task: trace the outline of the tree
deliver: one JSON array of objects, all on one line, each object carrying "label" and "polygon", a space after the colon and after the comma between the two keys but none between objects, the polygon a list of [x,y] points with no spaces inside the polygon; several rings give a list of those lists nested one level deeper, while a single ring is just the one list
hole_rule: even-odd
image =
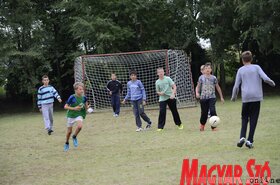
[{"label": "tree", "polygon": [[[239,31],[233,28],[233,24],[236,14],[235,10],[237,6],[236,1],[208,0],[199,1],[200,12],[198,19],[198,34],[203,38],[209,38],[211,42],[211,58],[213,63],[219,66],[220,72],[220,81],[222,89],[225,90],[225,74],[224,63],[232,59],[232,53],[229,51],[235,50],[239,45],[239,35],[240,37]],[[233,56],[234,60],[235,58],[234,54]]]}]

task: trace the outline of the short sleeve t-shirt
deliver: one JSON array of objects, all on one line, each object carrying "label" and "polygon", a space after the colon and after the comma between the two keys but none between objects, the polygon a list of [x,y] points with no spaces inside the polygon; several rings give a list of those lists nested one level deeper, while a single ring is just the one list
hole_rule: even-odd
[{"label": "short sleeve t-shirt", "polygon": [[205,99],[216,98],[215,91],[215,87],[217,83],[217,78],[215,76],[211,75],[209,77],[204,75],[201,75],[199,78],[198,83],[199,83],[201,87],[200,92],[200,99]]},{"label": "short sleeve t-shirt", "polygon": [[79,116],[82,116],[85,120],[86,115],[86,111],[85,107],[87,100],[88,99],[84,96],[79,97],[74,94],[75,95],[71,95],[68,99],[66,103],[67,104],[71,107],[75,107],[79,105],[80,106],[82,107],[80,111],[68,110],[67,113],[67,118],[75,118]]},{"label": "short sleeve t-shirt", "polygon": [[168,100],[172,94],[172,85],[174,85],[174,83],[172,79],[170,77],[164,76],[165,77],[161,80],[162,79],[158,79],[156,82],[156,91],[159,92],[163,92],[164,94],[163,96],[159,96],[159,102]]}]

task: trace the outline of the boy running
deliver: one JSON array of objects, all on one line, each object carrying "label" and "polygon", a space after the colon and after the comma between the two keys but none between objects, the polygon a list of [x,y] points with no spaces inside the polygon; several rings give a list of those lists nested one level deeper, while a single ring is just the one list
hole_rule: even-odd
[{"label": "boy running", "polygon": [[[260,109],[260,101],[263,100],[262,81],[263,80],[271,86],[275,86],[275,84],[263,71],[260,66],[251,64],[252,60],[252,54],[250,51],[246,51],[241,54],[243,64],[244,66],[240,68],[237,72],[235,83],[233,88],[231,101],[236,101],[240,84],[241,84],[242,108],[241,117],[242,115],[242,123],[239,142],[237,144],[238,147],[242,147],[245,142],[246,142],[245,146],[249,148],[253,148],[254,136],[255,130],[257,125]],[[246,141],[246,134],[248,122],[250,119],[250,128],[249,135]]]},{"label": "boy running", "polygon": [[117,80],[117,77],[115,73],[112,73],[111,75],[111,79],[107,84],[107,89],[111,98],[111,103],[113,110],[114,114],[113,115],[114,117],[118,117],[120,112],[120,94],[122,94],[122,90],[123,90],[121,82]]},{"label": "boy running", "polygon": [[136,122],[136,126],[137,126],[136,132],[142,131],[142,122],[140,118],[141,117],[147,124],[145,129],[147,129],[151,128],[151,125],[152,123],[148,116],[146,115],[144,111],[144,107],[146,104],[146,94],[145,89],[141,81],[137,79],[137,73],[136,71],[132,71],[130,72],[130,76],[131,80],[127,83],[127,94],[124,99],[122,103],[125,104],[127,100],[131,100],[130,101],[133,106],[133,110]]},{"label": "boy running", "polygon": [[[212,70],[211,65],[210,63],[206,63],[204,67],[204,75],[201,75],[199,78],[196,90],[196,97],[201,99],[200,100],[201,111],[200,124],[200,131],[204,131],[204,128],[207,121],[208,116],[208,112],[210,109],[210,115],[213,116],[217,116],[216,110],[215,106],[216,102],[215,88],[216,88],[219,94],[222,103],[224,103],[224,100],[222,92],[217,80],[217,78],[213,75],[211,75]],[[212,131],[216,131],[216,127],[211,126],[212,130]]]},{"label": "boy running", "polygon": [[84,95],[84,84],[80,82],[76,82],[73,86],[75,91],[75,94],[71,95],[68,99],[64,107],[67,111],[67,128],[66,141],[64,147],[64,151],[68,151],[69,149],[69,141],[72,131],[72,129],[75,123],[77,123],[77,127],[72,137],[74,147],[78,147],[78,142],[77,137],[82,128],[83,124],[83,120],[84,120],[86,116],[86,112],[89,107],[89,105],[87,99]]},{"label": "boy running", "polygon": [[183,125],[180,118],[177,108],[176,103],[176,97],[175,99],[176,93],[176,89],[177,91],[176,85],[171,78],[164,75],[164,69],[162,68],[158,68],[157,70],[157,74],[159,78],[156,82],[156,91],[159,96],[159,106],[160,106],[158,122],[158,130],[156,131],[162,131],[164,128],[166,120],[166,110],[167,104],[170,109],[172,113],[173,119],[175,123],[178,127],[179,129],[183,129]]},{"label": "boy running", "polygon": [[49,85],[49,79],[47,75],[42,76],[42,80],[43,86],[42,86],[38,89],[37,98],[38,99],[37,104],[38,107],[43,116],[45,127],[49,136],[50,135],[53,131],[53,106],[54,98],[56,98],[60,103],[62,102],[61,98],[56,90],[53,86]]}]

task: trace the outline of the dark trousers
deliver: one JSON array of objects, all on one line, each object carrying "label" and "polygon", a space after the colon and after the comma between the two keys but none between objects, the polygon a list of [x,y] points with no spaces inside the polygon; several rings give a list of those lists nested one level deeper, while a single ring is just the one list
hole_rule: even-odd
[{"label": "dark trousers", "polygon": [[113,111],[115,114],[119,114],[120,112],[120,98],[119,94],[112,94],[111,99],[111,103],[113,110]]},{"label": "dark trousers", "polygon": [[212,98],[208,99],[202,99],[200,100],[201,112],[200,123],[203,125],[205,125],[207,121],[208,116],[208,112],[210,111],[210,115],[213,116],[217,116],[216,111],[215,105],[216,103],[216,98]]},{"label": "dark trousers", "polygon": [[159,104],[160,108],[160,111],[158,121],[158,127],[159,129],[163,129],[165,125],[166,121],[166,110],[167,104],[172,113],[173,119],[175,123],[175,124],[179,126],[181,123],[180,117],[177,108],[176,103],[176,99],[169,99],[165,101],[161,101]]},{"label": "dark trousers", "polygon": [[132,100],[131,103],[133,107],[133,110],[136,122],[136,125],[139,129],[142,125],[141,117],[146,123],[151,124],[151,122],[149,118],[145,113],[144,111],[144,107],[142,103],[142,102],[141,98],[140,100]]},{"label": "dark trousers", "polygon": [[240,138],[244,137],[245,139],[246,137],[247,128],[248,124],[248,121],[250,121],[250,128],[249,135],[247,140],[251,142],[252,143],[255,141],[253,140],[255,131],[257,124],[258,119],[260,110],[260,101],[256,101],[258,102],[253,102],[243,103],[242,106],[242,114],[241,112],[242,120],[242,125],[240,134]]}]

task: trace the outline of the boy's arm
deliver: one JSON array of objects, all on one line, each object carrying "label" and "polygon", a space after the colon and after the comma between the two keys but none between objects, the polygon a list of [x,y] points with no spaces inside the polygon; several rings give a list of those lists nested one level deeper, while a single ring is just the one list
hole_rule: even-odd
[{"label": "boy's arm", "polygon": [[123,101],[122,100],[123,105],[126,101],[127,100],[131,98],[131,92],[129,84],[127,84],[127,93]]},{"label": "boy's arm", "polygon": [[241,82],[240,72],[238,71],[236,76],[235,83],[233,88],[232,93],[231,101],[235,101],[237,98],[237,97],[239,90],[240,85],[242,81]]},{"label": "boy's arm", "polygon": [[111,81],[108,81],[106,87],[106,88],[110,95],[112,95],[112,91],[110,89],[110,85]]},{"label": "boy's arm", "polygon": [[139,85],[142,93],[143,100],[146,101],[146,94],[144,86],[141,81],[139,81]]},{"label": "boy's arm", "polygon": [[72,96],[70,96],[67,101],[64,107],[64,109],[68,110],[79,111],[80,111],[82,107],[78,105],[79,106],[73,107],[69,106],[72,104],[73,104],[74,100],[74,97]]},{"label": "boy's arm", "polygon": [[41,92],[38,88],[37,97],[37,105],[40,111],[41,111],[41,93],[40,95]]},{"label": "boy's arm", "polygon": [[224,99],[223,96],[222,91],[218,83],[215,85],[220,97],[222,103],[224,103]]},{"label": "boy's arm", "polygon": [[89,107],[89,105],[88,98],[85,96],[83,96],[84,100],[83,99],[85,106],[85,107],[86,112]]},{"label": "boy's arm", "polygon": [[120,94],[124,93],[123,92],[123,85],[120,81]]},{"label": "boy's arm", "polygon": [[53,95],[61,104],[62,101],[60,96],[55,88],[53,86]]},{"label": "boy's arm", "polygon": [[269,84],[269,85],[274,87],[275,86],[275,82],[268,77],[264,72],[261,67],[258,66],[258,72],[260,76],[264,81],[264,82]]},{"label": "boy's arm", "polygon": [[66,103],[64,107],[64,109],[68,110],[79,111],[81,110],[81,106],[71,107],[70,105]]},{"label": "boy's arm", "polygon": [[159,86],[156,84],[156,92],[159,96],[163,96],[164,94],[164,92],[160,92]]},{"label": "boy's arm", "polygon": [[176,95],[177,91],[177,87],[175,83],[174,83],[171,85],[172,89],[172,93],[170,97],[170,99],[174,99]]},{"label": "boy's arm", "polygon": [[196,98],[200,98],[200,83],[197,83],[197,85],[195,89],[196,94]]}]

